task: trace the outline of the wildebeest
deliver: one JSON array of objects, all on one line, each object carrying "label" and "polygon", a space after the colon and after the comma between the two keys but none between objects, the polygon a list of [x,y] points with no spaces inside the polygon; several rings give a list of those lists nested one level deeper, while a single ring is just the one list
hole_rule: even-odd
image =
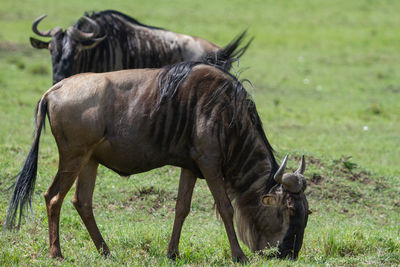
[{"label": "wildebeest", "polygon": [[146,69],[124,70],[115,72],[79,74],[63,80],[52,87],[43,95],[37,105],[35,134],[32,146],[16,183],[6,220],[5,227],[10,229],[16,222],[18,209],[21,213],[26,203],[30,205],[35,183],[40,134],[47,114],[59,153],[59,167],[55,178],[45,194],[48,218],[50,249],[50,257],[62,257],[59,235],[60,209],[65,196],[76,180],[76,188],[73,202],[98,250],[105,255],[109,254],[109,249],[98,229],[92,212],[92,199],[98,165],[102,164],[121,175],[129,175],[146,171],[166,165],[174,165],[182,168],[178,192],[174,225],[168,249],[168,257],[174,258],[179,256],[178,246],[183,223],[190,210],[192,194],[197,178],[205,179],[215,201],[217,209],[224,223],[234,260],[243,262],[247,260],[238,242],[234,227],[235,220],[239,236],[254,252],[270,246],[279,246],[279,257],[296,258],[301,247],[308,218],[308,204],[304,193],[306,182],[303,176],[305,168],[304,156],[296,173],[284,173],[287,156],[280,167],[275,160],[273,149],[267,139],[254,103],[241,83],[236,78],[211,60],[203,62],[185,62],[159,69]]},{"label": "wildebeest", "polygon": [[238,46],[245,35],[245,31],[235,40],[223,48],[203,39],[173,32],[159,28],[145,25],[126,15],[112,10],[107,10],[101,12],[86,14],[76,22],[74,26],[70,26],[65,32],[60,27],[56,27],[51,30],[45,32],[37,30],[38,24],[47,16],[42,16],[36,19],[32,25],[33,32],[40,36],[53,38],[50,42],[44,42],[30,37],[31,46],[40,49],[49,49],[52,58],[53,74],[53,84],[72,75],[85,72],[103,72],[136,68],[157,68],[183,61],[197,61],[211,54],[218,53],[219,59],[226,58],[225,67],[229,70],[231,62],[227,59],[234,58],[239,58],[247,48],[250,42],[239,50]]}]

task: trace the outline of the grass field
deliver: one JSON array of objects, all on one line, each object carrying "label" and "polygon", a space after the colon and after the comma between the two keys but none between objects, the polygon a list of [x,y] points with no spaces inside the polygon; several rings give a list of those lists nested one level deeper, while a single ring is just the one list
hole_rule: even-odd
[{"label": "grass field", "polygon": [[[244,29],[256,38],[239,64],[245,70],[239,77],[251,79],[254,89],[248,88],[252,92],[269,140],[277,152],[279,160],[286,152],[292,154],[288,167],[294,169],[301,154],[306,154],[308,166],[306,173],[309,183],[307,194],[312,212],[298,262],[271,260],[254,255],[242,244],[253,266],[300,265],[400,265],[400,22],[398,14],[400,1],[293,1],[160,1],[91,1],[17,1],[3,0],[0,6],[0,223],[4,222],[11,192],[6,191],[21,167],[30,147],[33,129],[33,112],[37,101],[51,84],[51,62],[48,52],[30,48],[31,24],[38,15],[49,14],[38,28],[45,30],[57,26],[68,27],[80,17],[84,11],[114,9],[127,13],[145,24],[159,26],[178,32],[200,36],[222,46]],[[71,202],[72,193],[68,195],[64,203],[61,218],[61,246],[66,260],[60,262],[49,258],[46,210],[43,195],[56,171],[58,161],[57,150],[52,136],[49,130],[41,139],[38,177],[33,205],[36,218],[34,222],[24,224],[20,232],[3,232],[0,236],[0,266],[21,265],[102,266],[163,266],[186,265],[203,266],[232,264],[229,246],[223,225],[214,215],[212,198],[204,181],[197,181],[191,213],[185,223],[180,246],[182,259],[174,263],[166,258],[166,251],[172,228],[174,204],[177,192],[179,170],[174,167],[167,167],[127,178],[122,178],[105,168],[100,168],[94,198],[94,212],[100,229],[112,252],[112,256],[106,259],[99,256],[85,228]]]}]

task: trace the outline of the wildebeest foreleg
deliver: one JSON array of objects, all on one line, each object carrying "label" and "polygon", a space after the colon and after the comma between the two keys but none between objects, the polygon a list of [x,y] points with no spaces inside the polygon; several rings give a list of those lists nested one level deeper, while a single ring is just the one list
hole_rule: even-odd
[{"label": "wildebeest foreleg", "polygon": [[179,258],[179,248],[178,250],[180,236],[183,223],[190,211],[191,202],[193,190],[197,179],[190,170],[185,169],[181,169],[181,172],[179,186],[177,199],[175,209],[175,217],[173,229],[171,238],[168,249],[168,258],[172,259]]},{"label": "wildebeest foreleg", "polygon": [[233,213],[234,211],[229,198],[226,192],[223,179],[223,176],[220,171],[217,170],[208,164],[204,164],[203,166],[199,166],[202,172],[205,177],[206,181],[215,201],[218,210],[224,223],[231,249],[232,257],[233,261],[238,262],[244,263],[248,261],[240,246],[234,229],[233,218]]},{"label": "wildebeest foreleg", "polygon": [[79,174],[77,181],[76,186],[75,194],[72,201],[87,229],[97,249],[102,255],[106,256],[110,254],[109,249],[102,236],[97,226],[93,213],[92,204],[93,192],[94,192],[96,176],[98,167],[98,163],[92,160],[90,160],[86,166],[82,170]]}]

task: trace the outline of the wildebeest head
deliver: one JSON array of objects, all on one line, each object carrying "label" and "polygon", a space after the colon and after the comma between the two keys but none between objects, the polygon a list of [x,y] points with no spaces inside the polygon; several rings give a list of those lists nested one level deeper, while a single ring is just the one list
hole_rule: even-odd
[{"label": "wildebeest head", "polygon": [[[256,211],[252,221],[246,221],[250,218],[243,213],[238,213],[236,220],[241,238],[253,251],[260,251],[264,249],[277,246],[279,251],[277,256],[281,258],[287,258],[296,259],[302,245],[304,232],[308,219],[310,213],[307,200],[304,192],[306,188],[306,181],[303,175],[305,168],[305,161],[303,155],[299,168],[293,173],[284,173],[288,156],[286,156],[282,164],[274,176],[276,184],[264,194],[261,197],[258,203],[255,207]],[[253,226],[249,227],[245,227],[246,224]]]},{"label": "wildebeest head", "polygon": [[51,41],[45,42],[31,37],[30,40],[32,47],[39,49],[48,49],[52,57],[53,73],[53,84],[54,84],[61,80],[74,74],[73,69],[74,61],[78,53],[86,49],[90,49],[94,47],[104,40],[106,36],[96,38],[100,31],[100,28],[95,21],[85,16],[83,18],[90,26],[92,28],[92,32],[86,32],[79,30],[77,24],[70,27],[64,32],[61,27],[56,27],[48,31],[44,32],[37,29],[38,24],[47,16],[43,15],[35,20],[32,25],[33,32],[42,37],[52,37]]},{"label": "wildebeest head", "polygon": [[287,155],[281,166],[274,176],[275,180],[278,184],[269,190],[268,194],[262,196],[262,203],[267,217],[264,226],[263,236],[258,240],[257,249],[262,249],[269,245],[279,245],[279,257],[297,258],[300,249],[303,241],[304,230],[307,224],[309,212],[307,200],[304,193],[306,186],[306,181],[303,175],[305,168],[305,161],[303,155],[299,168],[293,173],[284,173],[287,160]]}]

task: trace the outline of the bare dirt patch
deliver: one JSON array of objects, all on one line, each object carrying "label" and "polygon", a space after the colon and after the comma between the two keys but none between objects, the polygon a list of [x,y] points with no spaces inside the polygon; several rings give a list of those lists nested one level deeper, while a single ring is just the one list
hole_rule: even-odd
[{"label": "bare dirt patch", "polygon": [[[158,210],[166,206],[168,201],[175,201],[176,197],[174,193],[161,189],[156,188],[152,186],[148,187],[141,188],[137,191],[125,201],[121,204],[129,209],[134,208],[143,208],[148,209],[149,206],[151,206],[149,213],[152,214]],[[167,209],[172,209],[172,205],[170,208],[168,204]]]},{"label": "bare dirt patch", "polygon": [[[351,157],[342,157],[338,159],[330,161],[323,161],[317,158],[308,156],[306,159],[307,166],[313,166],[312,171],[306,173],[307,188],[306,195],[313,199],[321,200],[326,199],[337,201],[337,202],[351,204],[356,203],[368,206],[374,205],[373,199],[380,199],[383,193],[396,199],[395,195],[398,190],[389,186],[384,178],[375,176],[371,173],[362,169],[353,161]],[[392,201],[391,206],[395,208],[400,207],[400,202]],[[300,161],[300,155],[293,157]]]},{"label": "bare dirt patch", "polygon": [[[306,166],[313,165],[317,167],[325,167],[325,164],[319,159],[313,156],[307,155],[309,156],[305,156],[306,164]],[[300,162],[301,158],[301,155],[293,155],[294,161]]]},{"label": "bare dirt patch", "polygon": [[372,184],[375,182],[370,178],[370,174],[368,172],[362,171],[358,171],[360,172],[353,173],[349,173],[347,176],[348,179],[352,181],[357,181],[364,184]]},{"label": "bare dirt patch", "polygon": [[307,179],[307,186],[312,186],[319,185],[323,182],[323,178],[320,174],[314,173],[313,173],[311,177]]}]

